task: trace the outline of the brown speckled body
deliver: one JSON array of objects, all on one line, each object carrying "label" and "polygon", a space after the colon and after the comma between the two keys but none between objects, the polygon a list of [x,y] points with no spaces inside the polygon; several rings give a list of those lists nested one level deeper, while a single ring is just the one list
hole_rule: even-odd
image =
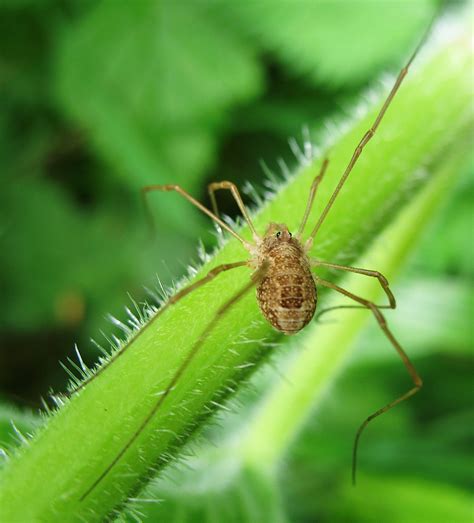
[{"label": "brown speckled body", "polygon": [[278,330],[286,334],[293,334],[301,330],[313,317],[317,302],[317,292],[308,259],[299,241],[292,237],[284,225],[272,224],[273,228],[278,230],[278,237],[274,234],[267,234],[259,250],[259,257],[261,261],[266,260],[268,267],[262,280],[257,288],[257,298],[260,309],[267,320]]}]

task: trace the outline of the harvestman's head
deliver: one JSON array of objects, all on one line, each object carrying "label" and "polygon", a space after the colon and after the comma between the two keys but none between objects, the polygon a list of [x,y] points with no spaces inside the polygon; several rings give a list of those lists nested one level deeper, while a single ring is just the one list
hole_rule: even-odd
[{"label": "harvestman's head", "polygon": [[294,244],[298,242],[293,236],[286,225],[281,223],[270,222],[268,225],[263,238],[263,244],[267,249],[271,249],[283,243],[289,243]]},{"label": "harvestman's head", "polygon": [[280,241],[289,241],[292,237],[292,233],[288,231],[288,227],[285,224],[279,223],[270,222],[267,227],[265,234],[265,238],[274,238]]}]

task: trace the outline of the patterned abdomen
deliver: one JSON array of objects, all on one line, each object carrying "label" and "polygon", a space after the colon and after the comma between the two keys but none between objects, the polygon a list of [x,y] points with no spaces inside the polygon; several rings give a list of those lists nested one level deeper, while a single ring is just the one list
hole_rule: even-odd
[{"label": "patterned abdomen", "polygon": [[274,328],[286,334],[292,334],[301,330],[312,318],[316,308],[317,296],[314,281],[306,257],[296,250],[286,244],[272,254],[268,271],[257,289],[257,298],[261,311]]}]

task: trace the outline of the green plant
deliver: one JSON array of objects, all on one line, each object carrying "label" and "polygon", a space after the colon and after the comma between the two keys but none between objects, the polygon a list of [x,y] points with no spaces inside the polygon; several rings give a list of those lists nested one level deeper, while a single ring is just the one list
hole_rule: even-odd
[{"label": "green plant", "polygon": [[[248,372],[268,352],[261,340],[273,342],[277,335],[260,319],[254,299],[249,295],[236,305],[219,324],[166,403],[144,432],[137,443],[84,502],[79,502],[80,496],[111,461],[147,413],[196,338],[210,321],[216,308],[249,279],[243,268],[219,279],[189,297],[147,328],[103,375],[57,412],[29,445],[21,448],[2,472],[2,508],[6,518],[19,517],[27,520],[60,518],[64,521],[77,519],[100,520],[124,503],[132,492],[137,490],[151,474],[150,465],[162,465],[174,459],[180,446]],[[470,108],[470,84],[465,75],[470,56],[460,39],[439,51],[407,80],[385,120],[378,136],[364,154],[320,235],[313,253],[323,259],[349,262],[360,255],[429,179],[426,174],[440,166],[451,176],[458,168],[458,160],[468,149],[464,136],[467,127],[473,124]],[[261,228],[270,220],[285,221],[293,230],[301,217],[301,207],[320,159],[298,171],[256,215],[256,225]],[[346,133],[332,138],[330,148],[331,166],[320,192],[313,219],[321,210],[360,136],[367,128],[377,109],[370,103],[368,115],[354,120]],[[197,277],[219,263],[240,260],[245,254],[239,245],[230,241],[199,270]],[[25,495],[26,477],[29,491]]]}]

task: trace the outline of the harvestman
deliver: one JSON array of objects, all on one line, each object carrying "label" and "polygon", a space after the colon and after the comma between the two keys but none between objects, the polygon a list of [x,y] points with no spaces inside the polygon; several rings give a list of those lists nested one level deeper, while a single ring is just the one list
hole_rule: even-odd
[{"label": "harvestman", "polygon": [[[336,187],[307,239],[303,241],[302,236],[309,217],[318,187],[324,176],[328,165],[328,158],[324,160],[319,173],[313,180],[300,226],[294,237],[284,224],[270,223],[263,237],[257,232],[237,188],[232,182],[226,181],[211,183],[208,188],[213,210],[209,210],[178,185],[150,185],[142,189],[143,198],[152,191],[175,191],[208,216],[240,242],[250,254],[250,259],[216,266],[201,279],[177,292],[155,315],[154,320],[169,307],[222,273],[238,267],[247,266],[253,270],[250,280],[246,285],[218,309],[213,319],[203,331],[175,373],[165,391],[116,457],[81,497],[83,501],[108,474],[139,436],[166,399],[201,347],[220,318],[243,296],[256,285],[257,299],[261,312],[274,328],[287,335],[297,333],[310,322],[316,312],[317,298],[316,284],[335,290],[359,304],[352,306],[369,309],[373,314],[379,326],[400,357],[413,382],[412,388],[366,418],[358,429],[354,440],[352,466],[352,479],[355,484],[358,443],[363,431],[370,421],[412,396],[422,387],[422,381],[410,359],[390,330],[380,309],[394,309],[397,303],[385,277],[378,271],[341,265],[313,259],[309,255],[315,238],[328,213],[364,148],[373,136],[407,73],[422,44],[423,39],[399,73],[371,128],[362,137]],[[380,284],[388,300],[388,305],[378,305],[354,294],[337,285],[312,274],[311,268],[322,267],[355,273],[376,278]],[[247,241],[219,217],[215,197],[216,190],[226,190],[230,191],[251,231],[254,242]],[[108,366],[104,366],[77,388],[75,392],[97,377]],[[117,353],[117,357],[124,353],[130,344]]]}]

